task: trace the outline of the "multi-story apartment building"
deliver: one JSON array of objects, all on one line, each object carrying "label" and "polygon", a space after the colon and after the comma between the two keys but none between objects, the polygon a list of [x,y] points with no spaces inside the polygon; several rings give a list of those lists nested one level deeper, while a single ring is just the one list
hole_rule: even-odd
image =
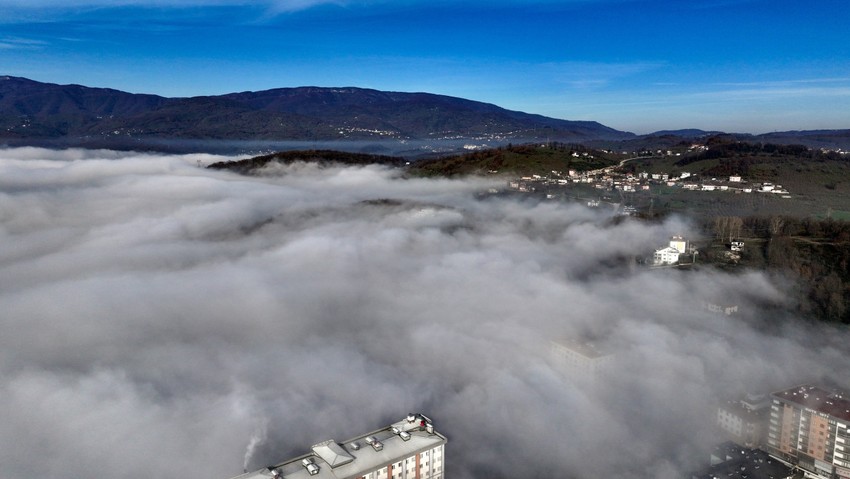
[{"label": "multi-story apartment building", "polygon": [[771,394],[771,411],[767,437],[768,452],[784,460],[794,463],[813,477],[850,479],[850,397],[842,393],[828,391],[815,386],[805,385]]},{"label": "multi-story apartment building", "polygon": [[550,350],[555,363],[563,370],[577,377],[595,379],[608,373],[612,368],[614,355],[589,342],[581,342],[571,339],[562,339],[550,341]]},{"label": "multi-story apartment building", "polygon": [[410,414],[405,419],[386,427],[341,443],[330,440],[312,446],[311,452],[259,470],[243,474],[233,479],[444,479],[444,449],[447,439],[435,430],[431,420],[420,414]]},{"label": "multi-story apartment building", "polygon": [[765,428],[770,412],[770,400],[764,395],[748,394],[740,399],[727,401],[718,408],[717,415],[717,424],[727,435],[731,440],[740,445],[750,448],[760,447],[763,441],[765,433]]},{"label": "multi-story apartment building", "polygon": [[672,236],[667,247],[655,251],[653,258],[653,263],[656,265],[666,265],[678,263],[680,255],[687,253],[687,241],[681,236]]}]

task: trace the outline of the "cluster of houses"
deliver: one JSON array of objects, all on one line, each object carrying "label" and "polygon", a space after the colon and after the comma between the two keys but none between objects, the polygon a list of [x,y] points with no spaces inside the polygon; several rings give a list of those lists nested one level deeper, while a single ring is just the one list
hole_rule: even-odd
[{"label": "cluster of houses", "polygon": [[780,185],[767,182],[761,183],[748,183],[740,174],[721,178],[701,178],[688,172],[682,172],[678,174],[641,172],[637,174],[617,172],[618,165],[604,168],[581,172],[574,170],[563,172],[553,170],[547,175],[530,175],[508,181],[508,188],[522,192],[533,192],[554,186],[567,186],[573,184],[582,184],[591,185],[598,190],[629,192],[650,191],[653,186],[659,187],[666,186],[691,191],[747,193],[764,193],[778,195],[783,198],[791,198],[790,193]]},{"label": "cluster of houses", "polygon": [[832,149],[825,148],[821,148],[820,151],[823,153],[837,153],[843,155],[850,155],[850,151],[844,150],[842,148]]}]

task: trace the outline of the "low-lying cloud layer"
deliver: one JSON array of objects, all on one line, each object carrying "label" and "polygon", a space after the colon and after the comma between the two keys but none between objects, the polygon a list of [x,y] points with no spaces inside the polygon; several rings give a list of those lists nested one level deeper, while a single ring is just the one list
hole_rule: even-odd
[{"label": "low-lying cloud layer", "polygon": [[[194,476],[224,479],[299,454],[323,439],[343,440],[395,421],[411,410],[428,414],[448,437],[447,466],[450,477],[676,477],[704,459],[705,448],[715,440],[711,427],[716,399],[730,393],[776,389],[810,381],[848,382],[847,334],[770,317],[761,306],[782,303],[783,291],[761,274],[724,275],[706,270],[686,273],[630,267],[630,258],[663,244],[671,233],[687,233],[687,224],[675,219],[659,225],[617,220],[579,205],[487,197],[488,181],[406,180],[381,167],[324,169],[298,164],[251,178],[196,167],[216,158],[194,155],[175,157],[95,151],[0,150],[0,476],[9,479],[52,476],[133,478]],[[550,339],[587,338],[616,351],[617,366],[608,378],[590,383],[560,370],[548,355]],[[699,307],[703,298],[726,298],[742,308],[737,317],[710,314]]]}]

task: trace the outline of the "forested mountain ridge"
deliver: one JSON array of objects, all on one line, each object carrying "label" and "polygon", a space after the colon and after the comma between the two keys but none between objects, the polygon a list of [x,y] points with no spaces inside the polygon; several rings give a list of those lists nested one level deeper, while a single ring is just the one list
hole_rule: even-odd
[{"label": "forested mountain ridge", "polygon": [[490,104],[436,94],[389,92],[354,87],[338,88],[299,87],[186,98],[168,98],[155,95],[134,94],[106,88],[91,88],[79,85],[57,85],[16,77],[0,76],[0,139],[113,138],[138,138],[245,140],[303,140],[322,141],[366,139],[377,140],[385,139],[406,140],[548,138],[576,141],[629,139],[635,135],[610,128],[593,121],[569,121],[509,110]]}]

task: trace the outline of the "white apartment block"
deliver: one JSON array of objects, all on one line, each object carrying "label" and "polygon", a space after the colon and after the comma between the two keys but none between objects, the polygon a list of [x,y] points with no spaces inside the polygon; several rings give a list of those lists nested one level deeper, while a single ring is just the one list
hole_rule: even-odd
[{"label": "white apartment block", "polygon": [[593,379],[597,378],[610,372],[614,356],[600,349],[592,343],[586,342],[580,342],[570,339],[550,341],[550,350],[555,363],[563,370],[575,376]]},{"label": "white apartment block", "polygon": [[677,248],[671,246],[669,247],[663,248],[655,251],[653,257],[653,263],[656,265],[662,265],[677,264],[679,260],[681,253]]},{"label": "white apartment block", "polygon": [[421,414],[409,414],[406,418],[389,426],[341,443],[330,440],[312,446],[311,452],[265,468],[238,476],[232,479],[444,479],[444,449],[447,439],[436,431],[430,419]]},{"label": "white apartment block", "polygon": [[667,247],[655,251],[653,257],[653,263],[656,265],[664,265],[675,264],[679,262],[679,256],[687,252],[687,241],[681,236],[672,236]]}]

